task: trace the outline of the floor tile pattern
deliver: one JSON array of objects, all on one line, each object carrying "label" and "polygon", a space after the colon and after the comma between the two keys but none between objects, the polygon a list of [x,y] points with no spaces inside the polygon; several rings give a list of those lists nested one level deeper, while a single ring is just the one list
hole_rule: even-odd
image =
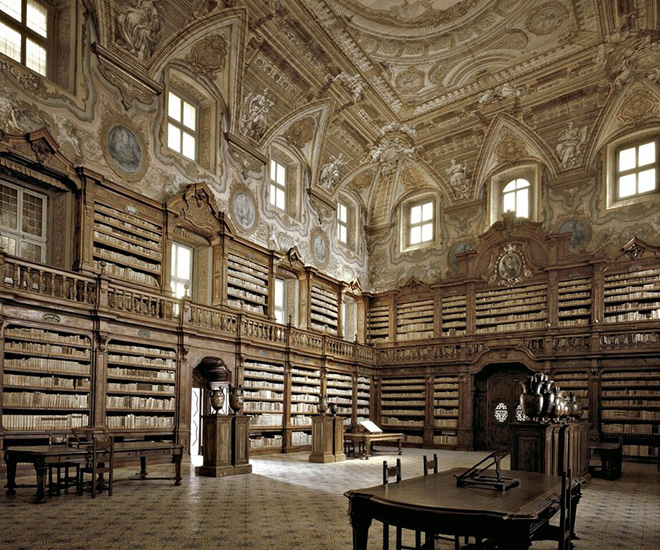
[{"label": "floor tile pattern", "polygon": [[[88,493],[82,497],[72,494],[48,498],[45,504],[35,505],[29,500],[35,489],[20,488],[13,498],[0,493],[0,549],[5,550],[124,550],[205,549],[351,550],[351,532],[344,490],[381,483],[382,460],[396,460],[396,454],[382,447],[379,453],[369,460],[350,459],[341,463],[317,464],[308,462],[306,452],[252,457],[253,474],[220,478],[196,477],[191,466],[184,466],[183,486],[175,487],[170,480],[132,481],[126,480],[136,469],[124,468],[117,471],[113,497],[102,494],[92,501]],[[578,511],[576,550],[648,550],[660,548],[660,474],[654,465],[625,462],[622,478],[616,481],[593,479],[586,485]],[[485,453],[412,449],[405,449],[402,457],[404,478],[422,475],[422,454],[438,453],[441,469],[472,465],[483,457]],[[382,532],[378,523],[370,529],[370,549],[380,549]],[[151,476],[173,475],[172,465],[161,465],[150,468]],[[553,542],[535,542],[531,550],[549,550],[557,547]],[[453,549],[452,543],[439,542],[437,549]],[[24,477],[18,482],[33,483],[33,477]]]}]

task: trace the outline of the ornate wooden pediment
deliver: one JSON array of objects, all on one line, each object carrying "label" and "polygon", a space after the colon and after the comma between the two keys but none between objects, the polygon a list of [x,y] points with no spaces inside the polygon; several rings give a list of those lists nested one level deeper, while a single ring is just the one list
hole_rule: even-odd
[{"label": "ornate wooden pediment", "polygon": [[64,189],[70,189],[81,190],[82,184],[74,166],[60,151],[57,143],[47,128],[43,128],[26,134],[10,134],[4,131],[0,132],[0,166],[23,177],[36,180],[40,183]]},{"label": "ornate wooden pediment", "polygon": [[297,247],[298,246],[293,246],[283,255],[279,261],[278,266],[285,268],[292,272],[299,273],[304,271],[305,267],[302,257]]},{"label": "ornate wooden pediment", "polygon": [[421,281],[414,276],[409,278],[404,285],[400,287],[399,292],[401,294],[414,294],[426,292],[430,291],[430,288],[428,284]]},{"label": "ornate wooden pediment", "polygon": [[175,225],[183,228],[209,239],[223,233],[236,234],[225,214],[217,209],[214,197],[208,185],[201,182],[187,185],[181,194],[175,196],[167,202],[167,209],[176,216]]},{"label": "ornate wooden pediment", "polygon": [[613,261],[624,261],[628,260],[632,261],[641,260],[647,260],[656,258],[660,256],[660,247],[651,245],[647,243],[643,240],[635,236],[623,246],[618,254],[613,259]]},{"label": "ornate wooden pediment", "polygon": [[344,293],[350,294],[354,296],[362,296],[363,291],[361,283],[359,277],[356,277],[350,281],[345,283],[344,289]]}]

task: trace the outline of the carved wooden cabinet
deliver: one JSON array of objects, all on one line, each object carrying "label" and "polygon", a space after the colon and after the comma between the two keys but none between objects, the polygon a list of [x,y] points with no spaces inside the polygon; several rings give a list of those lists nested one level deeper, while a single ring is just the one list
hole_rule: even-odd
[{"label": "carved wooden cabinet", "polygon": [[[544,473],[550,475],[561,475],[569,465],[574,477],[583,478],[588,472],[589,461],[588,454],[588,425],[582,422],[567,424],[558,424],[530,423],[511,423],[510,427],[512,435],[511,462],[511,469]],[[569,444],[570,448],[568,465],[565,460],[564,433],[568,433]]]}]

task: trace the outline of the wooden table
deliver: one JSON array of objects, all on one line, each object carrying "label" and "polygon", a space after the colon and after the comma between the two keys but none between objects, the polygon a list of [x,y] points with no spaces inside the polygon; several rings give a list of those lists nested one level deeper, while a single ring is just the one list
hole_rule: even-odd
[{"label": "wooden table", "polygon": [[590,456],[599,455],[601,463],[600,469],[592,468],[592,475],[598,474],[607,479],[612,480],[620,478],[622,469],[622,444],[613,442],[589,442],[588,447]]},{"label": "wooden table", "polygon": [[[408,479],[395,483],[348,491],[344,494],[349,500],[349,512],[353,529],[353,550],[367,550],[369,528],[373,520],[426,533],[471,536],[499,541],[508,550],[527,550],[535,533],[548,525],[549,520],[559,509],[561,486],[561,478],[540,473],[519,471],[502,471],[503,476],[520,479],[520,485],[506,491],[469,487],[456,487],[455,475],[465,472],[463,467],[435,474]],[[579,485],[575,483],[574,488],[579,490]]]},{"label": "wooden table", "polygon": [[[18,463],[30,463],[34,465],[37,478],[37,492],[35,496],[35,503],[44,502],[46,479],[45,473],[48,465],[62,462],[85,463],[91,450],[88,446],[44,445],[38,446],[10,447],[4,450],[4,456],[7,467],[7,495],[12,497],[16,492],[16,469]],[[175,464],[175,485],[181,485],[181,462],[183,454],[183,446],[165,441],[130,441],[126,442],[115,442],[114,447],[115,461],[125,462],[139,458],[141,466],[137,479],[147,480],[146,462],[148,457],[163,456],[172,456]]]},{"label": "wooden table", "polygon": [[371,448],[372,443],[378,441],[397,441],[398,445],[398,454],[402,455],[402,444],[404,437],[404,433],[370,433],[344,433],[344,439],[353,441],[355,445],[363,446],[364,450],[362,454],[362,458],[369,459]]}]

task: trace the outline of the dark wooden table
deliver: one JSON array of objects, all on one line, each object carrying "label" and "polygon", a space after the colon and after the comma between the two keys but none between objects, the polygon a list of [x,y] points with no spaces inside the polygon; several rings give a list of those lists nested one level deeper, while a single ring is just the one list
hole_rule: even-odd
[{"label": "dark wooden table", "polygon": [[588,445],[590,456],[598,455],[601,461],[600,468],[592,467],[592,475],[599,475],[607,479],[612,480],[620,478],[622,469],[622,444],[619,442],[590,442]]},{"label": "dark wooden table", "polygon": [[402,444],[404,437],[404,433],[344,433],[344,440],[352,440],[355,446],[360,446],[364,449],[362,453],[362,458],[369,459],[372,444],[377,441],[397,441],[398,445],[398,454],[401,455],[402,451]]},{"label": "dark wooden table", "polygon": [[[11,496],[16,493],[16,469],[18,463],[30,463],[34,465],[37,479],[37,492],[35,496],[35,502],[39,503],[44,501],[47,465],[62,462],[85,463],[90,451],[89,446],[43,445],[38,446],[18,446],[5,449],[4,456],[7,467],[7,476],[6,495]],[[137,479],[148,479],[146,466],[148,457],[165,456],[172,456],[175,466],[175,485],[181,485],[181,462],[183,454],[183,446],[165,441],[129,441],[127,442],[116,442],[114,446],[115,462],[122,462],[131,461],[139,458],[141,466]]]},{"label": "dark wooden table", "polygon": [[344,494],[349,500],[349,513],[353,529],[353,550],[367,550],[369,528],[373,520],[427,533],[469,536],[496,540],[508,550],[527,550],[535,533],[547,526],[549,520],[559,509],[561,486],[561,478],[540,473],[519,471],[503,471],[501,475],[520,479],[520,485],[506,491],[469,487],[457,487],[455,476],[464,472],[465,468],[456,468],[436,474],[408,479],[395,483],[348,491]]}]

